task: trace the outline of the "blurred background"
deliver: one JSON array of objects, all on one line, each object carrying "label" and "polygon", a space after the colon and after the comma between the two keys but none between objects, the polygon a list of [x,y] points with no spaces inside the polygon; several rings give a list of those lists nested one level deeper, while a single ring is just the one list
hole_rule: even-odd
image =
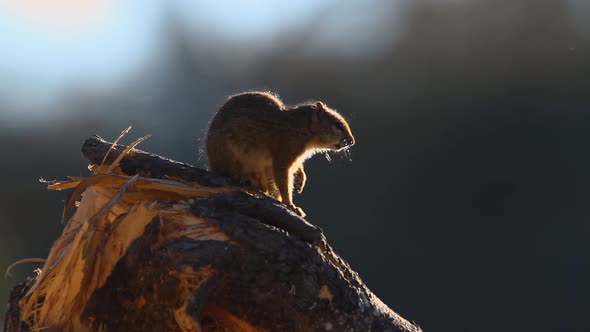
[{"label": "blurred background", "polygon": [[[124,142],[149,133],[153,135],[140,148],[203,167],[207,163],[198,153],[208,121],[229,95],[245,90],[265,89],[278,93],[288,104],[318,98],[339,111],[350,121],[357,143],[352,150],[352,162],[336,155],[331,163],[319,155],[307,162],[308,183],[304,192],[294,200],[307,211],[309,221],[322,227],[335,250],[353,266],[367,284],[391,308],[430,331],[587,331],[590,291],[590,2],[586,0],[350,0],[249,1],[133,0],[0,0],[0,256],[0,270],[25,257],[45,257],[62,228],[59,219],[66,193],[48,191],[37,180],[89,175],[79,149],[84,139],[95,132],[110,140],[129,124],[135,127]],[[35,264],[16,266],[12,277],[0,281],[0,298],[7,299],[9,289],[33,271]]]}]

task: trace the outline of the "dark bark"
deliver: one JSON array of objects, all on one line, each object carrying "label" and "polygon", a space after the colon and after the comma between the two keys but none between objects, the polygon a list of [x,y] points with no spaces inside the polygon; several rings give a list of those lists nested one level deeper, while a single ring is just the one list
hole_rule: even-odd
[{"label": "dark bark", "polygon": [[[158,178],[170,177],[171,178],[178,178],[188,181],[197,183],[204,186],[217,187],[232,185],[240,185],[239,181],[226,177],[217,175],[181,162],[176,161],[154,154],[136,149],[134,149],[128,156],[124,157],[120,164],[122,171],[129,175],[133,175],[138,174],[143,177]],[[82,152],[85,158],[95,165],[101,164],[107,151],[111,148],[112,143],[104,140],[100,137],[95,135],[86,140],[82,147]],[[111,164],[127,146],[116,145],[106,159],[104,164]]]},{"label": "dark bark", "polygon": [[[134,242],[120,261],[104,286],[95,292],[86,306],[82,318],[94,322],[94,327],[105,326],[108,331],[181,331],[175,312],[182,307],[189,318],[201,324],[204,332],[220,326],[232,330],[309,331],[420,331],[418,327],[408,322],[382,303],[363,283],[349,265],[336,255],[327,243],[320,229],[308,223],[279,202],[262,194],[258,195],[237,190],[203,199],[190,200],[190,213],[207,220],[209,224],[222,230],[232,241],[175,239],[154,249],[152,245],[157,239],[161,222],[157,217],[147,226],[142,237]],[[222,177],[194,167],[134,149],[132,154],[122,159],[121,168],[128,175],[138,174],[155,178],[172,177],[211,186],[229,186],[237,184],[236,180]],[[100,163],[111,144],[93,136],[84,143],[83,153],[93,164]],[[15,326],[19,324],[18,310],[14,310],[22,290],[16,288],[11,295],[11,308],[7,314],[5,331],[16,331]],[[183,288],[181,274],[192,274],[193,287]],[[116,153],[107,159],[107,164],[116,158]],[[184,294],[178,290],[187,288],[188,292]],[[161,202],[163,207],[174,202]],[[120,152],[124,146],[114,150]]]},{"label": "dark bark", "polygon": [[30,288],[30,287],[34,279],[27,278],[27,279],[14,287],[11,291],[9,297],[8,303],[8,307],[5,315],[4,326],[4,332],[10,332],[27,331],[28,327],[25,322],[21,322],[20,315],[20,311],[18,306],[18,302]]}]

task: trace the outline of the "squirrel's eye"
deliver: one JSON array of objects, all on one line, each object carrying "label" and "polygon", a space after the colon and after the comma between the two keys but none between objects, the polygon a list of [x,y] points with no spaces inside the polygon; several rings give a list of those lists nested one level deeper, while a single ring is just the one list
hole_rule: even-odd
[{"label": "squirrel's eye", "polygon": [[334,122],[334,127],[341,131],[344,131],[344,125],[340,122],[336,122],[335,124]]}]

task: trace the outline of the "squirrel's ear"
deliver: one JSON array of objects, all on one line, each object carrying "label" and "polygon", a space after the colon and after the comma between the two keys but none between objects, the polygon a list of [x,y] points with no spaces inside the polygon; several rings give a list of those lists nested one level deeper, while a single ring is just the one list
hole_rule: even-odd
[{"label": "squirrel's ear", "polygon": [[325,105],[321,102],[317,102],[316,105],[317,109],[321,111],[325,111]]}]

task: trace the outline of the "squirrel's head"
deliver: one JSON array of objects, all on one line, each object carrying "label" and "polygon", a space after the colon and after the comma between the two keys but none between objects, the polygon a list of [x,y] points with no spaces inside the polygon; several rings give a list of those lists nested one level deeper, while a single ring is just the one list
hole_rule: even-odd
[{"label": "squirrel's head", "polygon": [[309,128],[312,134],[310,142],[309,142],[312,147],[319,149],[340,150],[354,145],[355,140],[348,124],[344,118],[334,110],[331,109],[321,102],[316,103],[307,107],[311,107],[309,123]]}]

